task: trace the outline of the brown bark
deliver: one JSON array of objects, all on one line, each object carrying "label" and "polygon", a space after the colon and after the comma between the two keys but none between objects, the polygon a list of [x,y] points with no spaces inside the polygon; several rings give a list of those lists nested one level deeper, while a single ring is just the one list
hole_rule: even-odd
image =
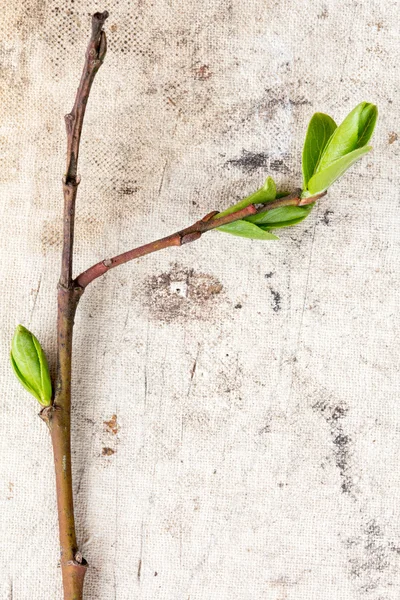
[{"label": "brown bark", "polygon": [[60,286],[58,293],[58,362],[57,367],[58,375],[53,405],[42,411],[42,418],[47,422],[51,435],[55,467],[61,558],[61,565],[65,600],[83,600],[83,586],[87,563],[78,550],[75,528],[73,499],[70,428],[71,418],[71,378],[72,340],[74,317],[78,303],[83,291],[80,287],[67,290]]},{"label": "brown bark", "polygon": [[77,172],[80,140],[86,107],[94,77],[102,63],[106,52],[106,38],[102,28],[108,12],[94,14],[92,18],[92,33],[87,50],[85,62],[73,109],[65,118],[68,144],[67,149],[67,167],[63,182],[64,201],[63,246],[61,271],[58,294],[57,347],[57,376],[54,400],[52,405],[42,411],[41,416],[47,422],[51,435],[55,467],[62,572],[64,593],[64,600],[82,600],[84,581],[87,564],[78,549],[75,527],[74,514],[71,459],[71,384],[72,338],[75,312],[83,290],[75,285],[72,280],[75,206],[79,178]]}]

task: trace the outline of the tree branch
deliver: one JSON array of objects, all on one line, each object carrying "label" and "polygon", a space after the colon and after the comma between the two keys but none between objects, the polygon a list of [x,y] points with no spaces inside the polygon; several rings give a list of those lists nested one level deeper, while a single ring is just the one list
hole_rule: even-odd
[{"label": "tree branch", "polygon": [[284,206],[303,206],[311,203],[326,194],[326,192],[307,199],[300,199],[301,189],[297,189],[292,193],[267,204],[257,210],[253,204],[243,209],[220,218],[217,211],[210,214],[186,229],[177,232],[171,235],[154,241],[121,254],[112,258],[103,260],[89,268],[78,276],[74,282],[76,286],[84,289],[93,281],[111,269],[130,261],[165,248],[173,246],[180,246],[186,243],[194,241],[200,238],[202,234],[225,224],[233,222],[255,213],[260,214]]},{"label": "tree branch", "polygon": [[238,220],[257,212],[254,204],[249,206],[235,213],[219,218],[214,218],[218,213],[218,211],[214,211],[205,216],[203,219],[184,229],[173,234],[128,251],[110,259],[106,259],[94,265],[78,276],[75,280],[75,285],[81,288],[86,288],[88,284],[111,269],[132,260],[168,247],[175,246],[180,246],[194,241],[200,238],[203,233],[216,228],[222,225]]},{"label": "tree branch", "polygon": [[83,290],[75,286],[72,277],[75,206],[79,178],[77,172],[80,141],[86,107],[94,78],[104,59],[106,51],[106,37],[102,27],[109,13],[95,13],[92,18],[92,31],[86,54],[85,64],[72,111],[65,118],[67,134],[67,164],[66,173],[63,179],[64,207],[62,265],[58,293],[57,348],[57,375],[54,400],[52,405],[42,411],[41,416],[50,429],[54,456],[61,555],[61,565],[64,593],[64,600],[82,600],[84,580],[87,564],[77,546],[74,515],[71,458],[71,383],[72,341],[75,312]]},{"label": "tree branch", "polygon": [[66,173],[63,179],[64,203],[64,224],[62,266],[60,284],[67,288],[71,286],[72,278],[75,205],[77,190],[80,181],[77,172],[80,142],[84,117],[91,88],[94,78],[104,59],[107,46],[105,33],[102,29],[104,23],[108,16],[108,12],[95,13],[92,18],[92,33],[86,53],[86,58],[80,82],[72,111],[65,116],[65,120],[67,135],[67,158]]}]

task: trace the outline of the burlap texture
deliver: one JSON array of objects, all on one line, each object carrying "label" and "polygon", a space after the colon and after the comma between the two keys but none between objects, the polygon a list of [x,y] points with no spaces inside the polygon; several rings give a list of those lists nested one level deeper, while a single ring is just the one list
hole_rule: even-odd
[{"label": "burlap texture", "polygon": [[307,122],[315,110],[330,113],[338,122],[362,99],[378,104],[380,115],[373,151],[335,185],[305,223],[282,233],[280,242],[249,241],[214,232],[191,245],[150,256],[113,271],[88,289],[77,312],[74,362],[73,449],[78,536],[90,567],[86,582],[87,600],[397,600],[400,595],[400,410],[398,392],[400,322],[398,318],[399,280],[399,4],[395,1],[316,0],[117,1],[105,7],[81,1],[12,0],[1,7],[0,65],[1,319],[0,599],[5,600],[43,600],[61,598],[53,467],[49,437],[35,404],[13,377],[7,357],[14,326],[20,322],[36,333],[54,365],[56,285],[59,274],[62,194],[61,185],[66,149],[63,115],[71,109],[81,71],[92,11],[108,9],[108,54],[93,87],[83,133],[77,213],[75,274],[97,261],[185,226],[214,209],[221,209],[260,186],[269,173],[288,191],[301,183],[300,154]]}]

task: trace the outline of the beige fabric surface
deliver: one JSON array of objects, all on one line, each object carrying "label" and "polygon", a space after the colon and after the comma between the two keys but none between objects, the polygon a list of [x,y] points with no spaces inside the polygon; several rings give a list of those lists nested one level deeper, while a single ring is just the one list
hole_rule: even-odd
[{"label": "beige fabric surface", "polygon": [[66,146],[63,115],[71,109],[81,71],[92,11],[108,9],[108,54],[93,87],[83,133],[77,213],[75,273],[104,258],[179,229],[215,209],[221,209],[258,188],[269,173],[283,190],[301,185],[301,149],[308,120],[315,111],[329,112],[338,122],[360,101],[376,102],[381,113],[371,153],[338,182],[304,223],[281,233],[280,242],[247,241],[213,231],[194,244],[146,257],[109,273],[87,290],[78,309],[74,354],[73,453],[78,537],[90,566],[85,587],[87,600],[394,600],[400,597],[400,488],[399,319],[399,2],[395,1],[305,0],[197,0],[114,1],[104,6],[78,0],[9,0],[1,9],[0,63],[1,329],[0,600],[42,600],[62,598],[53,468],[49,437],[36,405],[13,377],[7,356],[15,324],[22,323],[38,336],[54,367],[56,286],[59,273],[62,193],[61,186]]}]

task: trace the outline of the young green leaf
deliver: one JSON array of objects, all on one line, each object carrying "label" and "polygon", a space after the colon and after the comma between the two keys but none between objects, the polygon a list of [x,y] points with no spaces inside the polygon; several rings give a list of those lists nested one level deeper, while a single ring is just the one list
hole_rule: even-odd
[{"label": "young green leaf", "polygon": [[323,113],[315,113],[311,119],[308,127],[302,154],[302,168],[304,185],[304,189],[307,189],[308,182],[314,174],[317,168],[319,162],[327,144],[337,126],[333,119],[330,116]]},{"label": "young green leaf", "polygon": [[236,204],[228,208],[222,212],[217,214],[214,218],[219,218],[226,215],[231,214],[240,210],[252,204],[257,204],[266,203],[271,201],[275,199],[276,195],[276,186],[274,181],[272,177],[268,177],[265,182],[262,188],[261,188],[254,193],[240,201]]},{"label": "young green leaf", "polygon": [[50,376],[46,357],[36,337],[23,326],[19,325],[16,330],[12,341],[11,356],[11,362],[15,373],[20,382],[39,402],[43,406],[50,406],[52,398],[52,389]]},{"label": "young green leaf", "polygon": [[357,147],[362,147],[368,143],[372,136],[375,128],[378,115],[378,110],[376,106],[372,104],[366,103],[364,104],[366,105],[361,113],[359,123],[359,136],[358,143]]},{"label": "young green leaf", "polygon": [[218,227],[217,230],[228,233],[233,235],[252,239],[267,240],[278,240],[277,236],[274,235],[266,231],[264,231],[258,226],[243,220],[238,220],[231,223]]},{"label": "young green leaf", "polygon": [[246,221],[259,225],[282,223],[282,228],[288,222],[300,219],[299,222],[308,216],[312,209],[314,204],[310,204],[304,207],[292,206],[284,206],[273,209],[269,211],[262,212],[245,218]]},{"label": "young green leaf", "polygon": [[329,165],[323,170],[318,171],[310,180],[308,184],[308,189],[311,195],[322,192],[329,188],[341,175],[361,157],[373,148],[370,146],[365,146],[355,150],[336,160]]},{"label": "young green leaf", "polygon": [[353,109],[347,116],[341,124],[334,132],[321,158],[316,172],[324,171],[331,163],[355,150],[364,146],[368,142],[372,135],[377,119],[377,106],[366,102],[362,102]]},{"label": "young green leaf", "polygon": [[261,225],[259,226],[261,230],[268,231],[272,231],[278,228],[290,227],[298,224],[303,221],[306,217],[307,216],[303,216],[289,221],[280,222],[276,223],[272,223],[268,225]]}]

